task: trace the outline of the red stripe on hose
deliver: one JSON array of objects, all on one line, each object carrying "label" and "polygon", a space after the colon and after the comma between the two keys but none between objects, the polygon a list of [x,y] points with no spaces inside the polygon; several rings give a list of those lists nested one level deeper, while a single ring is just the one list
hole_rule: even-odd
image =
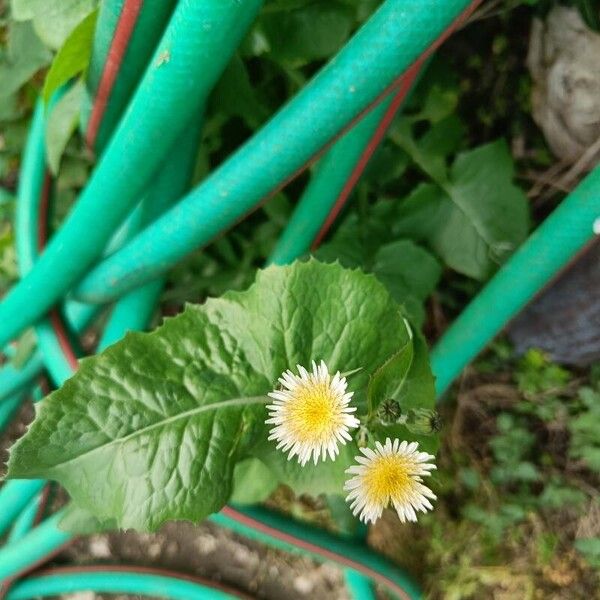
[{"label": "red stripe on hose", "polygon": [[70,366],[73,371],[77,370],[78,366],[78,359],[71,345],[62,317],[57,309],[53,309],[49,314],[50,321],[62,351]]},{"label": "red stripe on hose", "polygon": [[337,217],[366,167],[369,160],[381,142],[390,124],[408,93],[425,61],[433,51],[439,47],[453,32],[465,23],[482,0],[475,0],[423,53],[400,78],[393,85],[401,85],[396,96],[364,151],[326,219],[311,245],[311,250],[315,250],[320,244]]},{"label": "red stripe on hose", "polygon": [[36,514],[34,520],[34,524],[39,524],[43,518],[48,502],[49,497],[50,493],[50,487],[51,483],[44,486],[39,498]]},{"label": "red stripe on hose", "polygon": [[[93,148],[109,98],[122,63],[130,39],[136,24],[144,0],[125,0],[110,46],[94,102],[86,133],[86,142],[89,148]],[[71,368],[75,371],[78,366],[77,356],[71,344],[63,321],[58,311],[54,310],[50,313],[50,319],[60,346]],[[48,194],[44,191],[40,208],[39,249],[43,248],[47,239]],[[47,182],[45,179],[44,186],[45,191]]]},{"label": "red stripe on hose", "polygon": [[52,182],[52,177],[49,171],[46,170],[42,186],[39,205],[39,212],[44,218],[39,219],[38,228],[38,253],[42,251],[46,244],[48,233],[48,217],[50,193]]},{"label": "red stripe on hose", "polygon": [[107,104],[126,51],[128,43],[136,24],[139,13],[144,0],[125,0],[112,40],[96,95],[86,133],[86,141],[89,148],[93,149],[95,142]]},{"label": "red stripe on hose", "polygon": [[406,72],[402,78],[400,88],[367,145],[355,167],[340,193],[330,212],[316,236],[311,246],[311,250],[316,249],[339,214],[345,204],[373,154],[379,146],[385,135],[393,119],[401,106],[412,86],[423,64],[423,60],[419,58]]},{"label": "red stripe on hose", "polygon": [[0,600],[4,599],[10,590],[10,588],[18,579],[34,570],[57,555],[74,541],[74,538],[73,538],[51,550],[51,551],[39,558],[37,560],[18,571],[10,578],[0,581]]},{"label": "red stripe on hose", "polygon": [[373,569],[342,555],[287,533],[281,531],[263,523],[258,520],[241,513],[230,507],[225,506],[220,512],[236,521],[276,539],[280,540],[348,567],[365,575],[383,585],[405,600],[411,600],[411,598],[404,589],[400,587],[397,583]]}]

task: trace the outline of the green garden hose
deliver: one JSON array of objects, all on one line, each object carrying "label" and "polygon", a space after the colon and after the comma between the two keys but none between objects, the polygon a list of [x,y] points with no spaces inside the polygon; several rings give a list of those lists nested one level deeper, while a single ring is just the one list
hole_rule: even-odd
[{"label": "green garden hose", "polygon": [[[106,135],[112,131],[147,63],[162,31],[172,3],[153,0],[110,0],[102,3],[96,29],[91,64],[88,70],[88,95],[95,95],[101,85],[103,97],[89,110],[103,119],[93,127],[85,127],[89,145],[98,153],[102,149]],[[36,351],[20,369],[5,365],[0,371],[0,402],[7,399],[7,403],[0,406],[0,427],[4,426],[19,404],[15,398],[8,400],[16,392],[30,385],[42,372],[45,363],[41,354]],[[20,194],[30,197],[32,187],[39,189],[47,174],[44,160],[45,146],[38,141],[43,135],[44,120],[42,103],[38,103],[32,121],[29,143],[34,145],[25,151],[23,160],[33,162],[30,166],[24,164],[23,169],[29,176],[20,178]],[[50,362],[55,378],[59,380],[69,373],[72,363],[61,349],[52,324],[46,323],[38,326],[38,332],[46,339],[46,348],[54,347],[52,353],[56,358]],[[67,321],[75,332],[80,332],[88,326],[98,311],[97,307],[84,305],[71,301],[66,304]],[[21,249],[20,255],[28,270],[37,256],[36,233]],[[134,219],[128,219],[128,228],[138,231],[141,224]],[[31,227],[28,215],[21,215],[21,228]],[[96,137],[95,131],[98,127],[103,134]],[[86,125],[85,110],[81,120]]]},{"label": "green garden hose", "polygon": [[422,60],[417,62],[406,73],[399,88],[370,112],[358,123],[335,142],[318,163],[305,190],[275,247],[269,259],[269,264],[286,264],[304,255],[312,247],[319,244],[326,231],[341,209],[365,168],[371,156],[378,146],[393,118],[408,94],[420,70]]},{"label": "green garden hose", "polygon": [[[201,184],[156,222],[127,245],[98,266],[83,280],[76,293],[81,300],[104,303],[160,275],[188,253],[207,244],[220,233],[232,225],[283,184],[347,127],[367,108],[396,86],[398,77],[438,39],[451,21],[474,3],[465,0],[387,0],[338,54],[309,84],[268,123]],[[0,304],[0,318],[5,313]]]},{"label": "green garden hose", "polygon": [[88,591],[111,594],[132,594],[163,598],[167,597],[176,600],[226,600],[246,597],[232,590],[226,590],[223,586],[207,581],[202,581],[192,577],[176,576],[170,573],[136,567],[125,568],[113,567],[83,567],[81,568],[58,568],[32,576],[16,584],[7,595],[7,600],[29,600],[36,598]]},{"label": "green garden hose", "polygon": [[1,489],[2,495],[2,509],[0,512],[0,536],[4,533],[29,502],[31,498],[40,492],[45,483],[43,480],[16,480],[5,482]]},{"label": "green garden hose", "polygon": [[200,109],[260,7],[262,0],[181,0],[178,5],[137,91],[107,148],[73,210],[33,269],[7,296],[0,305],[0,347],[45,313],[84,272],[93,260],[99,256],[111,235],[132,208],[183,130]]},{"label": "green garden hose", "polygon": [[[600,203],[593,191],[600,189],[600,171],[593,172],[534,234],[530,240],[517,252],[449,330],[433,353],[433,368],[438,377],[438,392],[443,392],[454,377],[524,304],[593,237],[592,224],[598,215]],[[273,539],[279,539],[282,548],[308,550],[298,542],[304,534],[310,547],[321,532],[309,533],[306,526],[294,524],[285,519],[260,511],[227,509],[212,519],[252,537],[273,543]],[[18,540],[8,554],[1,553],[0,573],[5,564],[5,558],[12,556],[21,562],[54,549],[66,540],[56,531],[56,522],[53,518]],[[77,578],[70,590],[91,589],[76,586],[90,586],[101,591],[130,591],[137,594],[145,587],[141,580],[124,589],[105,582],[93,581],[88,573]],[[49,581],[42,576],[16,585],[8,597],[28,597],[46,592],[43,585]],[[339,561],[340,556],[352,559],[352,549],[339,546],[337,555],[328,557]],[[65,576],[52,590],[57,594],[67,590],[65,580],[74,581]],[[364,548],[355,547],[359,562],[368,562]],[[169,582],[163,594],[174,597],[175,583]],[[348,582],[358,591],[365,579],[354,581],[351,575]],[[401,581],[399,595],[406,594],[411,582]],[[326,548],[336,548],[337,538],[322,543]],[[135,306],[147,307],[152,303],[141,297]],[[314,235],[314,228],[298,245],[306,248],[306,241]],[[119,326],[108,338],[119,339]],[[501,293],[505,302],[499,307],[497,300]],[[418,597],[418,590],[414,589],[407,597]],[[373,567],[375,575],[381,574],[380,566]],[[327,556],[327,552],[315,552],[320,557]],[[136,310],[124,308],[124,315]],[[293,257],[294,251],[287,249],[288,256]],[[162,265],[157,273],[167,268]]]},{"label": "green garden hose", "polygon": [[390,95],[334,144],[319,162],[298,204],[283,233],[278,240],[269,260],[269,264],[287,264],[309,251],[311,245],[360,159],[368,142],[373,136],[383,117],[392,105],[393,95]]},{"label": "green garden hose", "polygon": [[[40,200],[44,186],[45,167],[44,124],[43,106],[40,101],[36,109],[22,166],[21,179],[23,183],[19,191],[17,238],[18,254],[22,268],[29,269],[38,257],[38,231],[48,229],[41,225],[40,219],[47,219],[47,206],[40,216]],[[160,174],[155,185],[141,206],[134,223],[129,226],[130,232],[134,227],[141,228],[158,216],[169,204],[184,193],[193,170],[199,136],[201,112],[193,117],[194,122],[187,127],[184,138],[177,143],[167,165]],[[111,343],[122,337],[127,329],[144,328],[153,311],[160,289],[160,282],[155,282],[129,295],[117,304],[109,321],[102,343]],[[42,327],[38,324],[36,328],[43,335],[38,335],[45,361],[55,381],[59,385],[70,376],[77,363],[71,348],[64,349],[60,335],[56,335],[56,324],[46,324]],[[21,500],[25,503],[30,500],[33,490],[23,483]],[[32,513],[38,504],[34,501],[24,508],[24,513]],[[5,489],[0,492],[0,506],[4,507]],[[12,399],[6,405],[11,407],[18,402]],[[10,487],[5,492],[10,492],[14,489]]]},{"label": "green garden hose", "polygon": [[108,0],[100,4],[91,59],[87,73],[86,88],[86,98],[83,105],[81,119],[88,146],[98,155],[104,149],[124,111],[150,60],[175,4],[175,0]]}]

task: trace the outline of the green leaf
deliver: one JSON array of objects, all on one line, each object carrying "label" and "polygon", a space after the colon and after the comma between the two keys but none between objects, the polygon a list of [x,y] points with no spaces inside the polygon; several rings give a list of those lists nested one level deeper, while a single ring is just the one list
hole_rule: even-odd
[{"label": "green leaf", "polygon": [[297,9],[274,13],[267,13],[263,15],[260,22],[270,49],[270,53],[276,60],[298,66],[317,59],[327,58],[336,52],[348,38],[355,23],[355,13],[351,8],[334,0],[321,3],[312,3]]},{"label": "green leaf", "polygon": [[438,261],[427,251],[410,240],[400,240],[382,246],[375,256],[373,265],[371,270],[386,287],[395,300],[403,304],[412,322],[420,328],[424,321],[423,303],[435,289],[441,275],[441,267]]},{"label": "green leaf", "polygon": [[45,102],[49,101],[54,91],[74,77],[87,69],[90,59],[95,28],[98,14],[98,10],[94,10],[77,25],[67,38],[54,59],[45,80],[42,94]]},{"label": "green leaf", "polygon": [[77,128],[79,121],[81,104],[85,86],[81,79],[56,103],[52,110],[46,125],[45,139],[47,158],[49,166],[53,174],[57,174],[59,169],[60,161],[69,140]]},{"label": "green leaf", "polygon": [[15,353],[11,360],[11,363],[15,368],[20,369],[24,366],[36,349],[37,340],[34,328],[31,328],[26,330],[20,337],[17,343],[17,348]]},{"label": "green leaf", "polygon": [[37,36],[30,23],[11,22],[8,37],[7,51],[0,62],[0,80],[2,84],[0,88],[0,97],[5,98],[10,96],[15,92],[39,70],[50,62],[51,55]]},{"label": "green leaf", "polygon": [[588,538],[580,538],[575,540],[574,546],[584,557],[590,565],[596,568],[600,568],[600,537],[590,537]]},{"label": "green leaf", "polygon": [[504,141],[497,141],[459,155],[453,164],[447,181],[439,180],[439,185],[421,184],[404,202],[394,229],[397,234],[427,240],[433,249],[452,269],[479,280],[486,280],[501,263],[505,261],[526,237],[529,225],[528,203],[523,191],[511,182],[514,174],[512,159]]},{"label": "green leaf", "polygon": [[32,20],[35,30],[44,43],[52,49],[59,49],[69,34],[81,20],[97,6],[97,0],[11,0],[12,14],[13,18],[18,21],[27,21]]},{"label": "green leaf", "polygon": [[67,506],[59,523],[59,528],[70,533],[80,535],[88,535],[118,529],[117,522],[113,519],[102,519],[98,518],[88,511],[79,507],[71,502]]},{"label": "green leaf", "polygon": [[459,95],[458,90],[455,86],[448,86],[432,85],[429,89],[422,107],[418,114],[411,118],[415,120],[427,120],[433,123],[437,123],[452,115],[458,104],[458,99]]},{"label": "green leaf", "polygon": [[424,141],[414,139],[412,131],[413,122],[409,117],[404,117],[396,120],[390,133],[391,139],[407,153],[421,170],[439,185],[443,185],[447,180],[446,154],[442,151],[442,147],[433,145],[427,142],[427,137]]},{"label": "green leaf", "polygon": [[[76,504],[101,520],[114,519],[118,527],[154,530],[168,519],[200,520],[221,508],[231,497],[235,464],[252,456],[260,458],[277,476],[285,472],[285,481],[297,489],[306,489],[334,481],[340,494],[340,474],[351,463],[355,448],[345,448],[340,459],[301,469],[267,440],[265,397],[285,369],[323,359],[332,371],[359,370],[348,378],[359,412],[365,406],[368,377],[407,343],[408,335],[400,309],[375,277],[314,261],[283,267],[271,267],[259,273],[255,284],[245,292],[230,292],[220,299],[211,299],[201,306],[191,306],[150,334],[132,333],[96,357],[84,359],[75,375],[39,405],[39,411],[27,434],[12,448],[9,464],[9,478],[54,478],[66,488]],[[434,403],[429,371],[406,380],[411,402]]]},{"label": "green leaf", "polygon": [[269,113],[256,97],[256,93],[251,84],[248,72],[245,64],[238,55],[235,55],[222,76],[211,97],[215,109],[230,116],[240,116],[250,128],[255,129],[268,117]]},{"label": "green leaf", "polygon": [[231,502],[239,504],[255,504],[266,500],[278,486],[278,480],[267,466],[261,461],[255,458],[249,458],[237,464],[234,471],[234,476],[233,493],[231,497]]},{"label": "green leaf", "polygon": [[414,347],[412,339],[373,374],[370,380],[367,393],[368,397],[369,415],[372,416],[382,402],[388,399],[393,399],[399,402],[402,409],[403,388],[408,376],[414,356]]},{"label": "green leaf", "polygon": [[297,495],[305,494],[316,496],[323,494],[338,494],[343,493],[343,486],[347,478],[345,471],[354,461],[354,457],[359,454],[357,445],[352,442],[340,447],[340,453],[334,462],[320,462],[316,465],[312,464],[303,467],[296,461],[287,459],[286,455],[280,452],[274,452],[272,444],[264,440],[252,449],[252,453],[260,458],[274,474],[279,482],[292,488]]}]

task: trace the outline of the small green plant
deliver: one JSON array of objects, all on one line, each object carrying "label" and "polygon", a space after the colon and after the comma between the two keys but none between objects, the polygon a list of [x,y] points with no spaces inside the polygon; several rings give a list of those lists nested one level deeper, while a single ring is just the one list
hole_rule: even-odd
[{"label": "small green plant", "polygon": [[[8,477],[55,479],[65,487],[75,502],[67,520],[70,527],[88,527],[91,517],[101,525],[154,530],[168,519],[200,520],[220,509],[235,494],[234,483],[245,479],[244,469],[266,471],[278,482],[290,485],[297,493],[342,494],[344,486],[357,516],[373,522],[391,500],[402,520],[416,520],[415,510],[428,510],[434,497],[421,480],[434,466],[428,463],[437,447],[436,431],[416,432],[401,420],[384,422],[377,417],[380,403],[393,397],[404,414],[433,407],[434,391],[425,342],[413,333],[400,308],[374,277],[312,260],[287,267],[271,267],[259,273],[256,283],[245,292],[230,293],[199,306],[191,305],[150,334],[132,333],[96,357],[84,359],[76,375],[44,400],[29,431],[11,450]],[[363,456],[352,466],[360,445]],[[303,367],[315,361],[310,372]]]},{"label": "small green plant", "polygon": [[[523,397],[508,410],[503,410],[495,417],[497,433],[487,442],[492,456],[488,478],[495,488],[495,507],[493,516],[477,500],[467,505],[465,514],[486,528],[494,539],[499,540],[509,526],[524,521],[531,513],[556,510],[566,507],[581,511],[588,496],[575,481],[566,479],[563,473],[564,452],[562,447],[553,448],[545,441],[550,431],[561,431],[560,439],[567,444],[568,454],[572,459],[585,458],[586,467],[597,471],[599,466],[595,461],[600,435],[590,424],[596,422],[600,392],[584,386],[575,395],[570,386],[573,377],[569,371],[553,363],[540,351],[530,349],[516,365],[515,380]],[[469,468],[461,474],[473,487],[477,487],[477,480]]]}]

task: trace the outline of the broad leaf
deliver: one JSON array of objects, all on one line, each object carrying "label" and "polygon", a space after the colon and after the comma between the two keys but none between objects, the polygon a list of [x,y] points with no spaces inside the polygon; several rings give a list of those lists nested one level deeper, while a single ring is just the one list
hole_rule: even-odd
[{"label": "broad leaf", "polygon": [[399,402],[404,396],[404,389],[414,356],[414,346],[412,338],[394,355],[372,375],[368,388],[368,398],[369,416],[373,416],[379,405],[390,398]]},{"label": "broad leaf", "polygon": [[[408,332],[398,306],[374,276],[312,261],[285,267],[271,267],[259,273],[255,284],[245,292],[233,292],[187,309],[150,334],[131,333],[98,356],[83,360],[77,374],[40,404],[39,413],[25,436],[13,448],[9,463],[10,478],[52,478],[63,484],[77,505],[100,520],[115,519],[117,526],[153,530],[169,519],[187,519],[197,522],[219,509],[231,498],[235,464],[251,456],[259,458],[275,473],[295,488],[308,489],[316,479],[333,481],[352,460],[353,448],[347,449],[338,460],[325,462],[318,469],[297,467],[267,439],[265,398],[285,369],[323,359],[332,371],[361,369],[348,378],[361,414],[366,410],[366,389],[370,376],[408,341]],[[412,401],[428,406],[434,401],[430,373],[410,378],[406,382]]]},{"label": "broad leaf", "polygon": [[42,94],[45,101],[48,102],[54,91],[74,77],[87,69],[90,60],[93,38],[98,13],[97,9],[91,13],[72,31],[59,51],[54,58],[45,80]]},{"label": "broad leaf", "polygon": [[88,511],[83,509],[70,502],[65,508],[59,523],[59,528],[72,534],[85,535],[113,530],[117,528],[117,524],[115,520],[111,518],[105,519],[98,518]]},{"label": "broad leaf", "polygon": [[[512,159],[504,141],[497,141],[459,155],[452,166],[447,178],[437,177],[439,185],[421,183],[403,203],[394,229],[397,234],[428,241],[432,248],[452,269],[479,280],[485,280],[518,246],[526,237],[529,224],[527,199],[522,191],[511,182],[514,174]],[[441,163],[429,163],[427,169],[430,176]]]},{"label": "broad leaf", "polygon": [[253,453],[261,458],[261,459],[275,475],[279,482],[292,488],[296,494],[307,494],[315,496],[322,494],[329,494],[334,495],[343,493],[343,486],[347,478],[345,471],[354,461],[354,457],[358,454],[358,447],[353,441],[340,448],[340,453],[335,461],[320,462],[316,465],[311,463],[303,467],[296,461],[289,461],[282,452],[273,452],[272,444],[264,440],[253,449]]},{"label": "broad leaf", "polygon": [[374,262],[371,270],[387,288],[394,299],[403,305],[412,321],[420,328],[423,324],[425,315],[423,307],[423,303],[435,289],[441,274],[441,267],[438,261],[427,251],[410,240],[401,240],[384,245],[380,248],[374,258]]}]

